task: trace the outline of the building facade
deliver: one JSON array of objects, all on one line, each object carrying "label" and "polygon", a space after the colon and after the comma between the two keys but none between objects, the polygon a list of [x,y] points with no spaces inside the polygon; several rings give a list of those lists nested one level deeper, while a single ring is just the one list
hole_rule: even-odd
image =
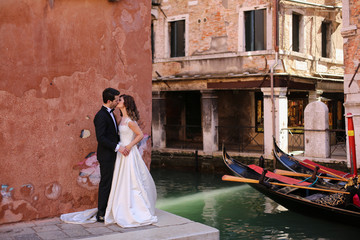
[{"label": "building facade", "polygon": [[304,119],[304,109],[308,103],[320,99],[325,102],[329,109],[329,129],[340,129],[333,133],[333,138],[344,133],[345,123],[343,105],[343,40],[341,34],[341,5],[340,1],[316,0],[309,1],[293,0],[211,0],[207,1],[195,0],[163,0],[152,1],[152,5],[153,91],[153,110],[152,133],[154,149],[175,148],[183,148],[198,149],[210,154],[221,149],[222,144],[241,153],[254,151],[263,153],[270,158],[274,136],[286,152],[290,148],[303,147]]},{"label": "building facade", "polygon": [[[343,22],[342,35],[344,39],[344,58],[345,72],[344,76],[345,114],[352,114],[353,118],[355,145],[357,164],[358,168],[360,165],[360,68],[360,30],[359,32],[360,26],[359,20],[360,12],[360,2],[355,0],[343,0]],[[348,164],[349,166],[354,156],[350,156],[350,152],[348,151]]]},{"label": "building facade", "polygon": [[[0,198],[0,224],[58,216],[63,213],[78,211],[97,207],[97,192],[100,175],[99,167],[95,153],[97,146],[93,121],[95,115],[102,105],[102,91],[108,87],[118,88],[122,93],[134,95],[141,117],[140,125],[145,135],[151,135],[151,43],[150,38],[151,2],[147,0],[131,1],[86,0],[68,1],[49,0],[45,1],[20,0],[16,1],[5,0],[0,2],[0,144],[1,157],[0,174],[1,193]],[[144,150],[146,162],[150,163],[150,140]]]}]

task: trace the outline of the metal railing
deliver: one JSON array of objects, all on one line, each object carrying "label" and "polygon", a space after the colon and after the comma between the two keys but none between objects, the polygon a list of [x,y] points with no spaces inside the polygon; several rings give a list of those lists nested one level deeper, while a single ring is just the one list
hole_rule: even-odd
[{"label": "metal railing", "polygon": [[342,157],[346,157],[347,152],[346,147],[346,137],[345,130],[343,129],[335,129],[319,130],[315,130],[299,128],[284,128],[280,130],[283,131],[288,131],[288,148],[290,152],[295,151],[300,151],[304,152],[305,148],[304,137],[304,133],[307,132],[314,132],[325,131],[329,132],[330,136],[330,157],[338,156]]},{"label": "metal railing", "polygon": [[[216,128],[218,136],[218,150],[222,150],[221,149],[223,143],[229,151],[230,150],[241,152],[253,152],[262,153],[264,152],[263,139],[263,132],[256,132],[254,126],[217,126]],[[169,124],[165,125],[166,137],[166,147],[169,148],[192,149],[203,149],[203,144],[202,127],[198,125],[185,125]]]},{"label": "metal railing", "polygon": [[329,131],[332,136],[331,138],[333,141],[332,140],[330,144],[331,150],[331,156],[347,156],[346,141],[346,133],[344,129],[330,129]]},{"label": "metal railing", "polygon": [[[220,151],[223,144],[228,148],[226,149],[241,152],[247,152],[264,153],[264,146],[263,142],[264,136],[262,132],[257,132],[255,126],[220,126],[222,125],[216,127],[218,136],[218,150]],[[199,125],[184,125],[169,124],[165,125],[166,137],[166,147],[169,148],[192,149],[196,149],[200,150],[203,149],[203,144],[202,127]],[[329,132],[330,136],[330,157],[346,157],[347,152],[346,149],[346,139],[345,130],[341,129],[330,129],[326,130],[320,130]],[[319,130],[311,130],[300,128],[284,128],[280,131],[288,131],[288,148],[289,152],[298,151],[304,152],[305,145],[304,142],[304,132],[308,131],[319,132]]]},{"label": "metal railing", "polygon": [[263,137],[263,132],[256,132],[255,126],[219,126],[217,127],[219,138],[219,149],[220,151],[223,144],[230,150],[235,150],[239,152],[253,152],[262,153],[264,152]]},{"label": "metal railing", "polygon": [[191,149],[203,149],[202,132],[202,127],[199,125],[183,125],[171,124],[167,124],[166,126],[165,124],[166,138],[166,147],[170,148]]}]

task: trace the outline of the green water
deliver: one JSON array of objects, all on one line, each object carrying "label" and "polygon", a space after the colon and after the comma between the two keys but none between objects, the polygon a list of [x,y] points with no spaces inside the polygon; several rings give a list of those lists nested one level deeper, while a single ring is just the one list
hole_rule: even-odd
[{"label": "green water", "polygon": [[230,182],[223,182],[220,175],[204,174],[192,172],[172,171],[160,169],[153,169],[151,172],[157,186],[158,198],[156,207],[175,214],[219,229],[221,240],[245,239],[330,239],[338,240],[347,239],[359,239],[360,233],[360,229],[353,227],[320,219],[313,218],[288,211],[260,193],[250,187],[246,184],[241,184]]}]

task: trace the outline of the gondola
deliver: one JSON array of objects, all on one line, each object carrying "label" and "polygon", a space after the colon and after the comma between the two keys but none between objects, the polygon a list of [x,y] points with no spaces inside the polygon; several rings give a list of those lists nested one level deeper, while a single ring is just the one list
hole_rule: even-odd
[{"label": "gondola", "polygon": [[281,150],[276,143],[275,138],[274,140],[274,148],[273,152],[275,159],[279,162],[285,167],[291,171],[299,173],[310,174],[312,174],[316,168],[317,166],[318,168],[318,173],[324,176],[330,176],[334,177],[343,178],[344,181],[347,181],[351,176],[351,174],[340,171],[326,167],[322,166],[307,159],[306,159],[302,161],[293,157],[293,156],[286,153]]},{"label": "gondola", "polygon": [[[340,222],[357,226],[360,226],[360,208],[348,201],[350,194],[343,191],[342,192],[329,189],[321,189],[309,186],[303,186],[309,183],[298,184],[300,185],[293,184],[294,181],[299,182],[297,179],[286,177],[267,171],[257,166],[255,170],[253,165],[246,165],[230,157],[223,147],[223,160],[226,165],[237,177],[226,175],[223,176],[223,180],[228,181],[236,181],[245,182],[255,189],[289,210],[303,214]],[[259,174],[259,168],[263,172]],[[332,199],[337,201],[328,201]]]}]

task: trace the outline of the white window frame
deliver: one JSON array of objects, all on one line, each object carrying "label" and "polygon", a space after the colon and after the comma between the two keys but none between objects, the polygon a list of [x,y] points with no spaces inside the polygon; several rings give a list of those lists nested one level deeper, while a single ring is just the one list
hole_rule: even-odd
[{"label": "white window frame", "polygon": [[[238,52],[244,52],[248,53],[251,55],[255,54],[264,53],[268,51],[269,50],[273,49],[273,38],[272,33],[273,35],[272,22],[272,12],[270,7],[268,3],[264,5],[258,5],[249,7],[239,8],[239,24],[238,28],[239,32],[238,36]],[[245,43],[245,25],[244,12],[249,11],[258,10],[262,10],[260,9],[265,9],[266,11],[266,45],[265,43],[266,48],[265,50],[255,51],[248,51],[246,52]]]},{"label": "white window frame", "polygon": [[[185,20],[185,55],[184,57],[188,56],[188,46],[189,40],[188,36],[189,28],[189,15],[187,14],[183,14],[185,15],[179,15],[166,18],[164,29],[165,29],[165,45],[164,43],[165,48],[164,50],[166,59],[167,58],[170,58],[170,43],[169,28],[169,23],[172,22],[183,20]],[[181,57],[175,57],[176,58],[183,58]],[[173,57],[170,59],[174,59],[175,58]]]},{"label": "white window frame", "polygon": [[[333,33],[334,35],[333,26],[333,21],[325,18],[321,21],[320,25],[320,29],[324,22],[328,24],[329,28],[328,29],[327,35],[328,43],[327,47],[329,52],[328,55],[329,56],[323,57],[322,54],[322,42],[320,42],[320,58],[323,59],[331,59],[336,57],[334,57],[333,46],[334,45],[333,38]],[[321,33],[320,39],[322,39],[322,30]]]},{"label": "white window frame", "polygon": [[[289,15],[291,20],[290,19],[289,30],[289,42],[291,45],[291,51],[298,53],[306,53],[306,41],[305,41],[307,38],[305,28],[305,22],[304,20],[305,16],[303,11],[299,10],[292,10],[294,11],[290,11]],[[293,14],[296,14],[301,15],[301,18],[299,26],[299,52],[293,51],[293,29]]]}]

